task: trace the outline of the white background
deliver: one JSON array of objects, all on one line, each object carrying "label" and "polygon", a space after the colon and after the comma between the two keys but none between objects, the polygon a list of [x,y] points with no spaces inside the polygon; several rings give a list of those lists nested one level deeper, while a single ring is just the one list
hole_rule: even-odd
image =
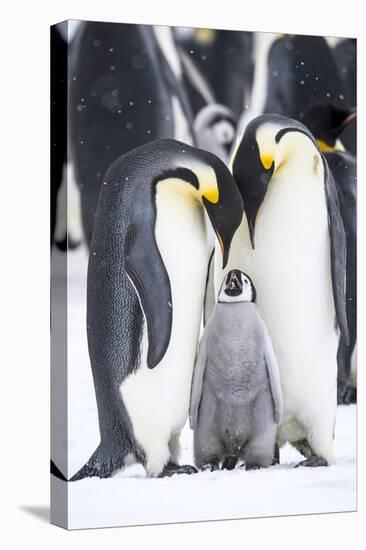
[{"label": "white background", "polygon": [[[47,524],[47,509],[49,498],[49,177],[49,25],[67,18],[178,25],[329,35],[356,36],[359,40],[359,197],[359,235],[364,236],[365,224],[363,220],[366,199],[364,157],[360,144],[364,142],[365,82],[365,27],[360,0],[348,0],[344,2],[311,0],[225,1],[216,3],[196,0],[134,0],[131,4],[126,1],[67,0],[49,2],[37,0],[13,1],[2,2],[1,27],[0,129],[1,143],[0,193],[0,288],[1,344],[0,348],[1,464],[0,469],[1,537],[4,548],[78,548],[97,548],[115,545],[156,548],[228,548],[233,545],[243,548],[274,548],[355,549],[364,545],[365,497],[365,466],[363,383],[364,344],[359,330],[359,380],[361,388],[359,403],[359,513],[267,519],[68,532]],[[365,279],[363,246],[365,239],[360,238],[359,304],[366,304],[362,283]],[[360,327],[364,328],[364,312],[359,308]]]}]

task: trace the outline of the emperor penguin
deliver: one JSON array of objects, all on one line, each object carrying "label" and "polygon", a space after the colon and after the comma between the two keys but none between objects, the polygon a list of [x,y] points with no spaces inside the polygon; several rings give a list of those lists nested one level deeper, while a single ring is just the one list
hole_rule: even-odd
[{"label": "emperor penguin", "polygon": [[267,99],[262,113],[278,113],[295,119],[301,120],[306,109],[313,105],[324,102],[331,103],[342,108],[347,106],[346,101],[346,91],[340,76],[332,50],[324,37],[296,35],[287,35],[274,42],[269,52],[268,63]]},{"label": "emperor penguin", "polygon": [[311,132],[315,138],[321,151],[325,153],[333,151],[343,151],[347,150],[347,141],[344,143],[344,138],[345,132],[350,125],[354,124],[357,116],[355,108],[341,108],[329,103],[321,103],[312,106],[307,109],[304,114],[301,121]]},{"label": "emperor penguin", "polygon": [[354,382],[354,377],[356,355],[354,352],[357,340],[357,163],[355,157],[347,152],[334,150],[324,154],[334,178],[338,191],[340,206],[340,210],[346,234],[347,251],[346,266],[346,308],[349,337],[348,342],[343,333],[340,339],[337,357],[338,363],[338,371],[337,392],[339,404],[348,404],[356,402],[357,392]]},{"label": "emperor penguin", "polygon": [[356,344],[357,334],[357,164],[356,159],[350,152],[346,151],[344,145],[348,145],[347,138],[344,142],[345,129],[356,120],[356,112],[353,108],[349,109],[341,109],[329,104],[321,104],[310,108],[306,112],[303,120],[314,136],[320,149],[324,154],[335,182],[337,188],[340,206],[340,211],[345,230],[347,247],[346,270],[346,303],[349,340],[347,345],[344,335],[341,335],[338,351],[338,378],[337,382],[338,404],[349,404],[356,401],[356,389],[352,381],[351,366],[353,352]]},{"label": "emperor penguin", "polygon": [[[340,77],[344,86],[346,94],[344,100],[344,107],[349,108],[355,107],[357,103],[357,40],[353,38],[350,38],[339,41],[333,50],[333,52],[338,68]],[[357,131],[356,122],[355,122],[347,127],[342,136],[342,140],[346,150],[356,155],[357,151]]]},{"label": "emperor penguin", "polygon": [[[174,31],[184,71],[184,80],[195,115],[207,103],[214,102],[228,107],[238,118],[241,114],[248,99],[253,77],[253,64],[252,60],[253,42],[253,33],[240,31],[219,30],[206,28],[199,28],[195,29],[182,27],[176,27]],[[211,95],[212,101],[207,100]]]},{"label": "emperor penguin", "polygon": [[97,401],[101,442],[87,463],[70,479],[74,481],[91,476],[108,477],[128,463],[136,461],[143,465],[148,476],[171,475],[175,473],[192,473],[192,467],[179,467],[179,436],[188,416],[191,381],[200,326],[208,260],[208,243],[211,230],[217,234],[224,266],[227,261],[231,240],[241,220],[243,208],[240,193],[227,167],[213,155],[173,140],[158,140],[128,152],[113,163],[103,178],[89,258],[87,284],[87,329],[89,352]]},{"label": "emperor penguin", "polygon": [[[245,215],[232,243],[230,256],[225,272],[235,267],[245,271],[256,282],[258,308],[271,336],[280,371],[284,408],[283,418],[278,430],[277,441],[281,447],[287,440],[299,448],[305,457],[304,466],[328,465],[334,461],[333,443],[337,398],[337,354],[339,331],[348,339],[345,297],[346,241],[336,186],[326,161],[309,130],[299,122],[280,115],[263,115],[251,121],[237,143],[230,164],[232,172],[243,198]],[[220,264],[216,269],[216,288],[220,284],[223,273]]]},{"label": "emperor penguin", "polygon": [[203,470],[225,469],[234,469],[239,460],[244,460],[246,470],[269,466],[272,462],[274,455],[277,425],[280,421],[282,413],[282,396],[278,366],[269,334],[256,306],[256,290],[249,276],[239,270],[233,269],[225,276],[220,290],[215,310],[206,327],[201,341],[193,375],[190,408],[190,424],[194,432],[194,452],[196,466]]},{"label": "emperor penguin", "polygon": [[[90,246],[95,216],[103,177],[111,163],[121,155],[150,141],[166,138],[173,138],[187,142],[192,135],[191,126],[193,119],[187,94],[172,65],[171,59],[174,55],[174,44],[169,43],[169,28],[156,28],[146,25],[94,22],[88,21],[79,25],[70,51],[68,75],[69,83],[70,141],[70,158],[73,163],[76,181],[80,190],[82,222],[86,244]],[[163,48],[169,50],[169,56],[164,55]]]}]

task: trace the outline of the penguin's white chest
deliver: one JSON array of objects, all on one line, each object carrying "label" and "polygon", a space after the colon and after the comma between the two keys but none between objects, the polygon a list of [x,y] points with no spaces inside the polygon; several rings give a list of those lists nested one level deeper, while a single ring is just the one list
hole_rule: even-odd
[{"label": "penguin's white chest", "polygon": [[249,253],[248,257],[258,294],[258,306],[270,331],[280,368],[286,410],[295,411],[321,395],[326,399],[332,400],[336,370],[337,336],[334,327],[335,314],[332,291],[330,255],[330,242],[327,211],[322,170],[319,174],[296,170],[295,164],[272,179],[257,217],[255,232],[255,251]]},{"label": "penguin's white chest", "polygon": [[157,214],[155,231],[156,241],[169,277],[172,296],[173,318],[170,343],[163,359],[154,369],[149,369],[146,364],[147,344],[146,329],[143,336],[141,355],[141,366],[122,383],[120,391],[132,422],[136,438],[143,448],[146,454],[164,442],[168,442],[172,434],[179,432],[185,424],[188,413],[191,382],[201,318],[208,258],[208,239],[203,207],[193,199],[189,189],[189,184],[170,179],[159,183],[157,192],[156,205]]}]

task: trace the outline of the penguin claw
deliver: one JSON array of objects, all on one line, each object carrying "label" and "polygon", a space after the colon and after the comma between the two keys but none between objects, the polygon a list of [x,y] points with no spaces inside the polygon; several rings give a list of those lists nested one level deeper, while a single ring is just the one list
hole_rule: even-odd
[{"label": "penguin claw", "polygon": [[202,465],[200,468],[201,471],[210,471],[212,472],[218,470],[220,466],[219,463],[220,462],[210,462]]},{"label": "penguin claw", "polygon": [[307,459],[300,462],[295,466],[295,468],[303,466],[304,467],[323,467],[328,466],[328,465],[327,461],[323,458],[317,455],[313,455],[308,458]]},{"label": "penguin claw", "polygon": [[237,457],[233,456],[228,456],[223,462],[221,469],[231,470],[235,469],[237,462]]},{"label": "penguin claw", "polygon": [[245,466],[245,470],[248,471],[254,470],[258,470],[262,467],[260,465],[256,464],[246,464]]},{"label": "penguin claw", "polygon": [[357,401],[357,388],[356,388],[349,383],[344,383],[346,384],[341,384],[338,388],[337,397],[337,401],[338,405],[342,404],[347,405],[358,402]]},{"label": "penguin claw", "polygon": [[197,473],[198,471],[194,466],[190,465],[180,465],[173,463],[168,463],[164,468],[162,472],[158,475],[158,478],[169,477],[170,477],[176,474],[186,474],[191,475],[189,474]]}]

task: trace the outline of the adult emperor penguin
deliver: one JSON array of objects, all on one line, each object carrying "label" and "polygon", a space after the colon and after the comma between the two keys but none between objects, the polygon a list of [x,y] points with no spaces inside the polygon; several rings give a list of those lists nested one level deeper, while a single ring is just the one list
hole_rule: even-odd
[{"label": "adult emperor penguin", "polygon": [[356,120],[357,114],[355,108],[341,108],[329,103],[321,103],[312,106],[306,110],[302,119],[302,123],[310,130],[316,140],[321,151],[325,153],[332,151],[344,151],[347,147],[347,142],[343,143],[343,137],[346,130]]},{"label": "adult emperor penguin", "polygon": [[[247,101],[252,82],[253,74],[252,54],[253,46],[253,33],[248,32],[221,30],[202,28],[195,29],[178,27],[174,31],[184,71],[185,82],[195,114],[209,102],[215,102],[227,106],[239,118]],[[212,101],[207,101],[207,93],[213,97]]]},{"label": "adult emperor penguin", "polygon": [[179,435],[188,415],[191,381],[200,325],[208,259],[208,240],[211,224],[220,244],[225,266],[233,235],[240,223],[243,210],[241,196],[227,167],[213,155],[173,140],[159,140],[127,153],[112,164],[104,178],[97,211],[89,258],[87,292],[87,327],[89,352],[96,393],[101,441],[98,447],[86,464],[72,477],[72,481],[93,476],[108,477],[132,459],[143,464],[149,477],[192,471],[192,467],[179,467]]},{"label": "adult emperor penguin", "polygon": [[[258,293],[258,307],[271,335],[279,366],[284,404],[284,416],[278,431],[279,446],[290,440],[307,457],[303,464],[307,466],[327,465],[333,461],[332,447],[337,401],[337,363],[338,331],[335,324],[336,320],[341,332],[347,335],[347,325],[345,305],[345,277],[346,243],[336,187],[326,161],[320,152],[312,135],[306,127],[296,121],[280,115],[263,115],[251,121],[237,145],[231,161],[231,169],[243,198],[245,214],[242,223],[233,240],[227,271],[234,266],[246,272],[255,280]],[[222,279],[222,269],[216,269],[217,288]]]},{"label": "adult emperor penguin", "polygon": [[[340,76],[346,92],[344,100],[345,104],[344,107],[349,108],[355,107],[357,104],[357,40],[350,38],[339,41],[333,50],[333,52],[338,68]],[[357,133],[356,120],[354,123],[349,125],[342,136],[342,140],[347,150],[356,156],[357,148]]]},{"label": "adult emperor penguin", "polygon": [[347,319],[349,334],[349,342],[342,333],[340,340],[337,357],[338,363],[338,404],[347,404],[356,402],[357,392],[354,382],[354,369],[352,364],[356,356],[354,352],[357,339],[357,163],[355,157],[349,153],[335,150],[324,154],[337,186],[340,205],[340,210],[346,234],[347,250],[346,273],[346,301]]},{"label": "adult emperor penguin", "polygon": [[[354,156],[344,150],[343,139],[345,130],[356,118],[356,111],[352,109],[341,109],[329,104],[322,104],[310,108],[304,115],[304,121],[316,139],[319,147],[324,154],[336,184],[339,198],[340,210],[345,230],[347,246],[346,277],[346,304],[349,335],[348,345],[343,334],[340,339],[338,353],[338,404],[348,404],[356,401],[356,390],[351,381],[351,365],[353,351],[355,347],[357,335],[357,162]],[[349,144],[346,139],[345,144]]]},{"label": "adult emperor penguin", "polygon": [[[188,126],[193,122],[193,115],[188,113],[189,103],[182,84],[178,79],[163,52],[163,47],[169,42],[167,32],[156,32],[157,28],[147,25],[94,22],[83,22],[79,27],[75,36],[69,64],[70,150],[77,184],[80,190],[83,228],[86,241],[90,246],[94,221],[103,175],[114,160],[119,156],[150,141],[165,138],[173,138],[187,141],[187,134],[193,134],[181,128],[185,119]],[[174,53],[173,44],[170,49],[170,58]]]},{"label": "adult emperor penguin", "polygon": [[346,100],[347,96],[344,85],[339,75],[338,69],[331,49],[323,37],[295,35],[285,35],[284,37],[274,42],[269,53],[268,60],[267,98],[263,113],[276,113],[301,120],[306,109],[315,104],[326,102],[336,105],[342,108],[347,106]]}]

